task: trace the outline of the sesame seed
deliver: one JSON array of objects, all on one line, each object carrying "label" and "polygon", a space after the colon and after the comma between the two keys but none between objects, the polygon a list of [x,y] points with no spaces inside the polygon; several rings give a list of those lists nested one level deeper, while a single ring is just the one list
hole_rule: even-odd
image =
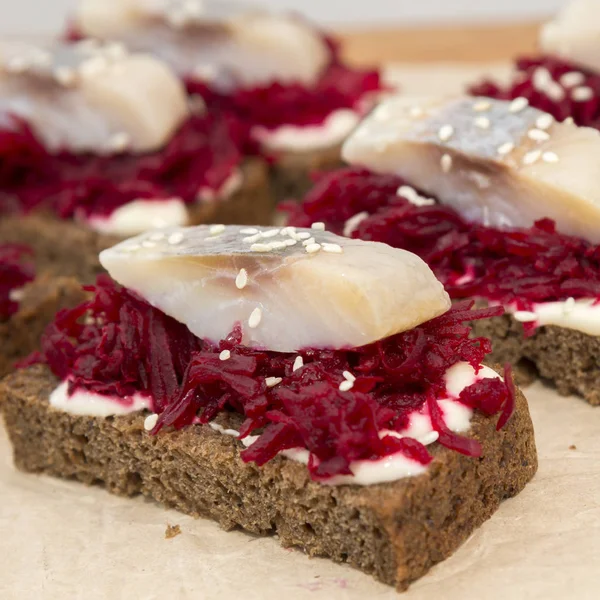
[{"label": "sesame seed", "polygon": [[487,111],[491,108],[491,104],[489,101],[485,100],[480,100],[476,102],[475,102],[473,106],[473,110],[477,112],[483,112]]},{"label": "sesame seed", "polygon": [[585,82],[585,77],[583,73],[576,71],[572,71],[561,75],[560,82],[564,87],[569,88],[575,87],[580,85]]},{"label": "sesame seed", "polygon": [[316,222],[311,224],[311,229],[316,230],[324,231],[325,229],[325,224],[322,222]]},{"label": "sesame seed", "polygon": [[302,242],[303,246],[307,246],[316,243],[314,237],[309,237],[309,238]]},{"label": "sesame seed", "polygon": [[306,252],[310,254],[313,254],[317,252],[321,249],[321,245],[317,243],[313,243],[306,246]]},{"label": "sesame seed", "polygon": [[306,240],[310,238],[311,238],[311,234],[307,232],[301,232],[297,234],[298,239],[302,240]]},{"label": "sesame seed", "polygon": [[441,141],[444,142],[448,141],[452,136],[454,133],[454,129],[452,125],[448,124],[446,124],[441,127],[438,132],[438,136]]},{"label": "sesame seed", "polygon": [[477,117],[475,120],[475,124],[477,128],[484,129],[489,129],[491,124],[491,122],[489,118],[485,117]]},{"label": "sesame seed", "polygon": [[253,235],[259,233],[259,230],[255,228],[245,228],[240,230],[240,233],[246,235]]},{"label": "sesame seed", "polygon": [[231,358],[231,354],[230,350],[224,349],[226,350],[221,351],[219,355],[219,358],[221,361],[225,361],[230,359]]},{"label": "sesame seed", "polygon": [[397,189],[397,195],[405,197],[410,203],[416,206],[423,206],[432,205],[436,202],[434,200],[420,195],[415,189],[408,185],[404,185]]},{"label": "sesame seed", "polygon": [[345,380],[339,384],[339,390],[343,392],[349,391],[349,390],[353,388],[354,383],[353,382],[348,380]]},{"label": "sesame seed", "polygon": [[55,69],[54,74],[54,78],[60,85],[65,86],[69,86],[74,83],[76,78],[76,74],[74,70],[68,67],[61,66]]},{"label": "sesame seed", "polygon": [[295,360],[293,364],[292,371],[294,372],[298,370],[304,366],[303,357],[299,355],[298,355]]},{"label": "sesame seed", "polygon": [[261,236],[260,232],[256,234],[248,237],[243,238],[243,242],[252,243],[256,242],[261,239],[262,236]]},{"label": "sesame seed", "polygon": [[213,224],[215,225],[211,225],[209,229],[209,233],[212,235],[217,235],[222,233],[226,230],[225,225],[221,224]]},{"label": "sesame seed", "polygon": [[273,241],[269,243],[269,245],[272,250],[277,250],[282,249],[287,247],[287,245],[286,241]]},{"label": "sesame seed", "polygon": [[570,116],[566,118],[565,118],[563,122],[563,124],[569,125],[573,125],[574,123],[574,118]]},{"label": "sesame seed", "polygon": [[93,76],[105,70],[108,66],[108,62],[106,58],[101,55],[97,55],[99,56],[94,56],[86,60],[80,64],[78,69],[81,74],[85,76]]},{"label": "sesame seed", "polygon": [[523,163],[526,165],[530,165],[536,162],[542,155],[542,154],[541,150],[534,150],[527,153],[526,153],[523,159]]},{"label": "sesame seed", "polygon": [[346,221],[344,225],[343,231],[343,235],[348,237],[356,230],[360,223],[369,217],[369,213],[365,211],[362,211],[353,216]]},{"label": "sesame seed", "polygon": [[452,167],[453,160],[450,154],[443,154],[440,161],[441,167],[443,172],[446,173],[450,172],[450,171]]},{"label": "sesame seed", "polygon": [[250,250],[253,252],[269,252],[273,249],[272,248],[270,244],[258,243],[256,243],[251,245]]},{"label": "sesame seed", "polygon": [[551,127],[554,121],[554,117],[550,114],[544,114],[537,118],[536,123],[536,127],[541,130],[545,130]]},{"label": "sesame seed", "polygon": [[555,83],[551,74],[545,67],[539,67],[534,70],[532,77],[532,82],[533,86],[537,91],[544,92],[547,90],[549,85]]},{"label": "sesame seed", "polygon": [[545,162],[550,163],[554,163],[559,162],[559,158],[557,154],[553,152],[549,151],[548,152],[544,152],[542,155],[542,160]]},{"label": "sesame seed", "polygon": [[565,97],[565,90],[561,85],[554,81],[550,81],[547,86],[545,90],[546,95],[551,99],[557,102],[562,101]]},{"label": "sesame seed", "polygon": [[575,306],[575,300],[573,297],[569,297],[565,302],[563,306],[563,313],[567,315],[571,313],[574,310]]},{"label": "sesame seed", "polygon": [[280,377],[266,377],[265,380],[266,385],[270,388],[275,386],[282,382],[282,378]]},{"label": "sesame seed", "polygon": [[246,269],[242,268],[239,272],[236,278],[235,283],[237,288],[241,290],[242,289],[247,285],[248,281],[248,277]]},{"label": "sesame seed", "polygon": [[331,253],[335,253],[339,254],[343,253],[343,250],[341,246],[337,244],[331,243],[323,243],[322,245],[322,249],[326,252]]},{"label": "sesame seed", "polygon": [[590,87],[586,86],[583,86],[572,89],[571,95],[572,99],[578,102],[582,102],[587,101],[593,98],[594,92]]},{"label": "sesame seed", "polygon": [[118,132],[112,135],[111,135],[108,141],[108,150],[115,152],[121,152],[125,150],[129,145],[131,141],[130,135],[125,132]]},{"label": "sesame seed", "polygon": [[510,103],[509,108],[509,113],[517,113],[523,110],[528,106],[529,102],[526,98],[522,97],[517,97]]},{"label": "sesame seed", "polygon": [[497,148],[497,151],[499,155],[504,156],[510,154],[514,149],[514,144],[511,142],[506,142]]},{"label": "sesame seed", "polygon": [[183,240],[185,235],[181,232],[175,232],[169,236],[167,240],[168,244],[172,245],[176,245],[180,244]]},{"label": "sesame seed", "polygon": [[158,414],[151,414],[146,417],[144,421],[144,430],[149,431],[153,430],[157,423],[159,416]]},{"label": "sesame seed", "polygon": [[287,246],[293,246],[297,244],[298,242],[297,240],[293,239],[289,239],[284,242],[284,244]]},{"label": "sesame seed", "polygon": [[262,310],[258,307],[253,310],[253,311],[250,316],[248,321],[249,327],[253,329],[257,327],[260,323],[262,318]]},{"label": "sesame seed", "polygon": [[529,130],[527,135],[531,139],[535,141],[541,142],[546,141],[550,139],[550,135],[546,132],[539,129],[531,129],[532,130]]},{"label": "sesame seed", "polygon": [[346,370],[342,372],[342,374],[345,379],[349,381],[354,382],[356,379],[356,377],[350,372]]},{"label": "sesame seed", "polygon": [[259,235],[263,238],[270,238],[279,235],[280,231],[279,229],[272,229],[274,230],[261,231]]}]

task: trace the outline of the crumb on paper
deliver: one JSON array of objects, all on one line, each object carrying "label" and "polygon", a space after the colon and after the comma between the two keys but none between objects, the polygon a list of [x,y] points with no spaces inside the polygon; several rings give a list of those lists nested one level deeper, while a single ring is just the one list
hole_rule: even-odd
[{"label": "crumb on paper", "polygon": [[569,450],[577,450],[577,448],[575,444],[571,444],[569,447]]},{"label": "crumb on paper", "polygon": [[167,527],[165,531],[165,539],[171,539],[181,534],[181,529],[179,525],[173,525],[167,524]]}]

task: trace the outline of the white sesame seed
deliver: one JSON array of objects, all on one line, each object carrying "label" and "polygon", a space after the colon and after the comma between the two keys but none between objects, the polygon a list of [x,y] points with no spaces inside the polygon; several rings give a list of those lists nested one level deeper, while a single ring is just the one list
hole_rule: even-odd
[{"label": "white sesame seed", "polygon": [[289,239],[284,242],[286,246],[293,246],[297,244],[298,242],[297,240],[293,239]]},{"label": "white sesame seed", "polygon": [[144,430],[149,431],[153,430],[157,423],[159,416],[158,414],[150,414],[145,418],[144,423]]},{"label": "white sesame seed", "polygon": [[573,125],[574,123],[574,118],[570,116],[566,118],[565,118],[563,122],[563,124],[569,125]]},{"label": "white sesame seed", "polygon": [[542,155],[542,160],[545,162],[550,163],[554,163],[559,162],[559,158],[557,154],[553,152],[549,151],[548,152],[544,152]]},{"label": "white sesame seed", "polygon": [[425,206],[434,204],[436,202],[434,200],[420,195],[415,189],[407,185],[402,185],[397,191],[397,195],[405,197],[410,203],[416,206]]},{"label": "white sesame seed", "polygon": [[529,102],[527,98],[521,97],[517,97],[510,103],[509,108],[509,113],[517,113],[523,110],[528,106]]},{"label": "white sesame seed", "polygon": [[317,243],[313,243],[306,246],[306,252],[310,254],[313,254],[317,252],[321,249],[321,245]]},{"label": "white sesame seed", "polygon": [[322,245],[322,249],[326,252],[331,253],[335,253],[339,254],[343,253],[343,250],[341,246],[337,244],[331,243],[323,243]]},{"label": "white sesame seed", "polygon": [[307,232],[301,232],[297,234],[298,239],[303,240],[305,240],[311,238],[311,234]]},{"label": "white sesame seed", "polygon": [[272,248],[270,244],[258,243],[256,243],[251,245],[250,250],[253,252],[269,252],[273,249]]},{"label": "white sesame seed", "polygon": [[475,102],[473,106],[473,110],[477,112],[483,112],[487,111],[491,108],[491,104],[489,101],[485,100],[480,100],[476,102]]},{"label": "white sesame seed", "polygon": [[260,240],[262,236],[261,237],[260,231],[258,234],[252,235],[248,237],[243,238],[243,240],[241,241],[248,243],[252,243],[256,242]]},{"label": "white sesame seed", "polygon": [[534,150],[525,154],[524,158],[523,159],[523,163],[526,165],[530,165],[534,163],[539,160],[542,155],[542,154],[541,150]]},{"label": "white sesame seed", "polygon": [[78,69],[81,74],[85,76],[93,76],[98,74],[105,70],[108,66],[108,61],[105,57],[101,55],[97,55],[90,58],[84,61],[80,64]]},{"label": "white sesame seed", "polygon": [[210,226],[209,231],[210,235],[216,235],[220,234],[224,232],[226,228],[225,225],[221,224],[215,224]]},{"label": "white sesame seed", "polygon": [[546,141],[550,139],[550,135],[546,132],[542,130],[538,129],[530,129],[527,134],[529,138],[535,141],[540,142]]},{"label": "white sesame seed", "polygon": [[55,69],[54,74],[54,78],[60,85],[65,86],[70,86],[75,82],[76,78],[76,74],[74,70],[69,67],[62,66]]},{"label": "white sesame seed", "polygon": [[237,288],[241,290],[242,289],[247,285],[248,281],[248,277],[246,269],[242,268],[239,272],[236,278],[235,283]]},{"label": "white sesame seed", "polygon": [[261,231],[259,235],[263,238],[270,238],[279,235],[280,231],[279,229],[273,229],[271,230]]},{"label": "white sesame seed", "polygon": [[443,154],[440,161],[441,167],[443,172],[445,173],[449,173],[452,167],[453,160],[451,155],[447,154]]},{"label": "white sesame seed", "polygon": [[475,124],[478,128],[486,130],[490,128],[491,122],[489,118],[485,117],[477,117],[475,120]]},{"label": "white sesame seed", "polygon": [[309,237],[309,238],[303,241],[302,243],[305,247],[312,244],[316,243],[316,242],[314,237]]},{"label": "white sesame seed", "polygon": [[550,114],[544,114],[537,118],[536,123],[536,127],[541,130],[545,130],[551,127],[554,121],[554,117]]},{"label": "white sesame seed", "polygon": [[115,152],[121,152],[125,150],[129,145],[131,141],[130,135],[125,132],[118,132],[112,135],[111,135],[108,141],[108,150]]},{"label": "white sesame seed", "polygon": [[342,372],[342,374],[345,379],[349,381],[354,382],[356,379],[356,377],[350,372],[346,370]]},{"label": "white sesame seed", "polygon": [[578,102],[582,102],[587,101],[593,98],[594,93],[593,89],[587,86],[582,86],[580,87],[574,88],[571,92],[572,99]]},{"label": "white sesame seed", "polygon": [[316,230],[324,231],[325,229],[325,224],[322,222],[315,222],[311,224],[311,229]]},{"label": "white sesame seed", "polygon": [[555,83],[551,74],[545,67],[539,67],[534,70],[532,77],[532,83],[534,88],[538,91],[542,92],[546,92],[549,85]]},{"label": "white sesame seed", "polygon": [[286,241],[273,241],[269,243],[269,245],[272,250],[277,250],[282,249],[287,247],[287,245]]},{"label": "white sesame seed", "polygon": [[222,361],[230,360],[231,354],[230,350],[224,349],[226,350],[221,351],[219,355],[219,359]]},{"label": "white sesame seed", "polygon": [[339,384],[339,390],[343,392],[349,391],[349,390],[353,388],[354,383],[353,382],[348,380],[345,380]]},{"label": "white sesame seed", "polygon": [[550,81],[547,85],[545,91],[546,95],[551,99],[557,102],[562,101],[565,97],[565,90],[561,85],[554,81]]},{"label": "white sesame seed", "polygon": [[259,233],[259,230],[255,228],[245,228],[240,230],[240,233],[246,235],[253,235]]},{"label": "white sesame seed", "polygon": [[253,329],[257,327],[260,323],[262,318],[262,310],[258,307],[253,310],[253,311],[250,316],[248,321],[249,327]]},{"label": "white sesame seed", "polygon": [[580,85],[585,82],[585,77],[583,73],[576,71],[572,71],[561,75],[560,82],[564,87],[569,88],[575,87]]},{"label": "white sesame seed", "polygon": [[438,132],[438,136],[441,141],[444,142],[448,141],[452,136],[454,133],[454,129],[452,125],[448,124],[446,124],[441,127]]},{"label": "white sesame seed", "polygon": [[303,357],[299,355],[298,355],[295,360],[293,364],[292,371],[294,372],[298,370],[304,366]]},{"label": "white sesame seed", "polygon": [[265,380],[266,385],[270,388],[275,386],[282,382],[282,378],[280,377],[266,377]]},{"label": "white sesame seed", "polygon": [[499,155],[504,156],[509,154],[513,151],[515,146],[512,142],[506,142],[497,148],[497,151]]},{"label": "white sesame seed", "polygon": [[343,232],[344,236],[348,237],[356,230],[360,223],[369,217],[369,212],[363,211],[356,214],[347,220],[344,225]]},{"label": "white sesame seed", "polygon": [[183,240],[185,235],[181,232],[175,232],[169,236],[167,240],[168,244],[172,245],[176,245],[180,244]]},{"label": "white sesame seed", "polygon": [[563,313],[566,315],[570,314],[574,309],[575,307],[575,300],[573,297],[569,297],[564,303],[563,308]]}]

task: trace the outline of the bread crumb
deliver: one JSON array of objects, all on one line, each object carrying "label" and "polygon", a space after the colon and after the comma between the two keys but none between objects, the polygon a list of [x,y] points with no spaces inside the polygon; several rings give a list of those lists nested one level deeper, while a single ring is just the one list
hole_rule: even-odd
[{"label": "bread crumb", "polygon": [[575,444],[571,444],[569,447],[569,450],[576,450],[577,448]]},{"label": "bread crumb", "polygon": [[179,525],[174,525],[172,526],[168,524],[165,533],[165,539],[171,539],[181,534],[181,529]]}]

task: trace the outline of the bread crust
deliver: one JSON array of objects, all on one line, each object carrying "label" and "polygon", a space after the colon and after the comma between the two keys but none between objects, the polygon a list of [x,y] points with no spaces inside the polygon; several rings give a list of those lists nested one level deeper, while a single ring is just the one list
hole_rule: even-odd
[{"label": "bread crust", "polygon": [[194,425],[179,431],[150,436],[143,428],[143,413],[104,419],[71,415],[51,408],[47,399],[58,382],[45,366],[37,366],[9,375],[0,385],[0,406],[13,447],[15,466],[24,471],[75,479],[88,484],[103,484],[112,493],[127,496],[140,494],[191,515],[212,518],[225,529],[238,527],[255,534],[277,534],[283,546],[297,546],[312,556],[324,556],[338,562],[345,562],[402,591],[434,565],[449,556],[496,510],[502,500],[519,493],[536,472],[537,459],[532,425],[525,397],[517,390],[516,411],[503,430],[495,432],[495,420],[476,413],[469,435],[483,443],[483,457],[470,458],[436,444],[430,446],[434,459],[425,474],[389,483],[363,487],[354,485],[328,486],[312,482],[304,465],[279,457],[259,468],[240,459],[241,443],[206,426]]}]

